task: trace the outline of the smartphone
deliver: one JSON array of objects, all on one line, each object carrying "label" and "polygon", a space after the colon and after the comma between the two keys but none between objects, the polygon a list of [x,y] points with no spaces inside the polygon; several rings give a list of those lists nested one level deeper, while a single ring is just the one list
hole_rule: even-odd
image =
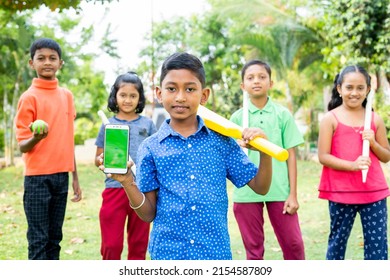
[{"label": "smartphone", "polygon": [[128,169],[127,164],[129,157],[129,127],[126,125],[112,124],[108,124],[105,126],[104,149],[104,157],[103,161],[105,173],[122,174],[126,174]]}]

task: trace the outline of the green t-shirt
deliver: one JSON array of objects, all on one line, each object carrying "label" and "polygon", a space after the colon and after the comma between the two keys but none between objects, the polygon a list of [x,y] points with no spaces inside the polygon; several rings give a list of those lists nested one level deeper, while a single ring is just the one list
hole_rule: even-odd
[{"label": "green t-shirt", "polygon": [[[275,103],[269,97],[266,106],[261,110],[255,106],[249,101],[248,123],[248,127],[259,127],[265,132],[269,141],[285,149],[295,147],[305,142],[299,130],[292,115],[287,108]],[[285,201],[289,195],[290,189],[287,165],[286,161],[281,162],[273,158],[272,160],[273,166],[272,183],[269,191],[265,196],[256,194],[248,185],[241,188],[234,188],[233,199],[234,202],[257,202],[280,201]],[[243,110],[241,109],[233,113],[230,120],[241,126],[242,120]],[[248,156],[253,163],[259,165],[259,152],[248,150]]]}]

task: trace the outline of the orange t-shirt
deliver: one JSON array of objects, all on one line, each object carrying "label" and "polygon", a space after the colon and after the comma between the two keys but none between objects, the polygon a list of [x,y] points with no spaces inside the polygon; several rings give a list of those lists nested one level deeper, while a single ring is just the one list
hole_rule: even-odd
[{"label": "orange t-shirt", "polygon": [[33,149],[22,155],[25,163],[25,175],[45,175],[57,173],[74,171],[74,121],[76,114],[72,93],[67,89],[58,87],[58,79],[49,81],[37,78],[34,78],[30,87],[27,91],[22,94],[18,102],[17,113],[15,117],[16,133],[17,142],[28,139],[32,137],[32,133],[28,127],[30,123],[38,119],[45,121],[49,125],[48,136],[35,145]]}]

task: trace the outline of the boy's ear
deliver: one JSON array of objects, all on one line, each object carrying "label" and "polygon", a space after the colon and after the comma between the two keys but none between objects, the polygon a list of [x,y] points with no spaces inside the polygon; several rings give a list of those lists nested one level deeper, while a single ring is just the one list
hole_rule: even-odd
[{"label": "boy's ear", "polygon": [[29,59],[29,63],[28,61],[29,65],[29,67],[34,70],[33,61],[32,59]]},{"label": "boy's ear", "polygon": [[60,62],[60,66],[59,68],[60,70],[65,63],[64,60],[61,59]]},{"label": "boy's ear", "polygon": [[202,105],[206,104],[207,101],[209,97],[210,93],[210,89],[208,88],[204,88],[202,91],[202,95],[200,103]]},{"label": "boy's ear", "polygon": [[162,104],[162,99],[161,90],[159,86],[156,86],[155,90],[156,96],[158,103]]}]

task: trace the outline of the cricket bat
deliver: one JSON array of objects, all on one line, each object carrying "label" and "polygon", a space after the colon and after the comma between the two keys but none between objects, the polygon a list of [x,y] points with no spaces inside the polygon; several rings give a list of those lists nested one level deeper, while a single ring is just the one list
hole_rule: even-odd
[{"label": "cricket bat", "polygon": [[[204,121],[206,126],[210,129],[220,134],[234,138],[238,139],[242,139],[242,134],[243,128],[227,119],[217,114],[205,107],[200,104],[198,110],[198,114]],[[289,155],[288,151],[271,142],[266,139],[260,137],[256,137],[256,138],[248,142],[253,147],[271,156],[280,161],[286,161]]]},{"label": "cricket bat", "polygon": [[[247,128],[249,125],[249,100],[248,93],[245,91],[243,91],[243,103],[242,110],[243,108],[242,123],[242,128]],[[248,156],[248,149],[244,149],[244,151]]]},{"label": "cricket bat", "polygon": [[[367,97],[367,101],[365,109],[365,115],[364,130],[367,130],[371,128],[372,105],[373,99],[373,98],[375,91],[372,89],[368,95]],[[362,155],[367,157],[369,156],[370,146],[369,140],[363,140],[363,144]],[[367,178],[368,168],[362,170],[362,183],[366,183]]]}]

